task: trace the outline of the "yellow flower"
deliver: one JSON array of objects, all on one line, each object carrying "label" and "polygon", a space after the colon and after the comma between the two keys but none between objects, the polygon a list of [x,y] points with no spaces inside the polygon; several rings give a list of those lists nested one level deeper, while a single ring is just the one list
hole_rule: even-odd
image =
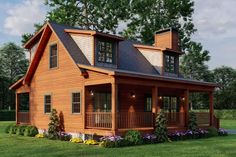
[{"label": "yellow flower", "polygon": [[71,141],[69,142],[76,143],[83,143],[83,140],[80,138],[73,138],[69,140]]},{"label": "yellow flower", "polygon": [[37,138],[44,138],[44,134],[38,134],[34,136]]},{"label": "yellow flower", "polygon": [[93,140],[89,139],[91,140],[86,140],[83,142],[87,145],[95,145],[100,144],[95,140]]}]

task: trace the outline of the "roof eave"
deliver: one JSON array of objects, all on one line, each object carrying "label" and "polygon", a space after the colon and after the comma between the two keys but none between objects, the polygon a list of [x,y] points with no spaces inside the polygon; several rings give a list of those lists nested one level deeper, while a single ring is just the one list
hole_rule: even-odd
[{"label": "roof eave", "polygon": [[99,32],[91,30],[86,30],[70,29],[66,29],[64,30],[66,33],[81,34],[82,34],[94,36],[100,36],[114,39],[120,41],[126,40],[124,38],[116,35],[113,35]]},{"label": "roof eave", "polygon": [[185,83],[199,85],[207,86],[212,87],[218,87],[218,84],[214,83],[206,82],[199,82],[201,81],[196,82],[193,80],[194,81],[188,80],[178,80],[174,78],[160,76],[156,76],[143,74],[134,74],[116,71],[115,72],[114,76],[125,76],[139,78],[154,80],[167,81],[175,82],[180,83]]},{"label": "roof eave", "polygon": [[18,86],[20,86],[20,84],[23,84],[24,77],[21,78],[16,82],[9,87],[9,90],[12,90],[17,89]]},{"label": "roof eave", "polygon": [[37,39],[40,39],[41,34],[42,36],[43,31],[45,28],[47,24],[45,24],[39,31],[35,33],[33,37],[28,40],[24,45],[21,45],[26,49],[30,49],[35,41],[37,41]]}]

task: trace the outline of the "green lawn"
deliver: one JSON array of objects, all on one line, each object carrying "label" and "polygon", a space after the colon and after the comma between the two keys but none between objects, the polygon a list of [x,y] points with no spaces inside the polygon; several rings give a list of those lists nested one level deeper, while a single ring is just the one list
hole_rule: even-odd
[{"label": "green lawn", "polygon": [[236,120],[228,120],[220,119],[220,127],[226,129],[235,129],[236,131]]},{"label": "green lawn", "polygon": [[20,157],[24,156],[39,157],[45,156],[49,157],[64,156],[77,156],[100,157],[113,157],[117,156],[119,157],[123,156],[132,157],[155,157],[153,156],[160,157],[236,157],[236,135],[232,135],[225,137],[219,137],[197,140],[192,140],[160,144],[146,145],[129,147],[121,148],[114,148],[110,149],[102,148],[98,146],[88,146],[81,144],[75,144],[67,142],[57,141],[53,141],[45,139],[39,139],[27,137],[18,136],[14,135],[10,135],[3,133],[5,126],[9,124],[9,122],[0,122],[0,151],[1,157]]}]

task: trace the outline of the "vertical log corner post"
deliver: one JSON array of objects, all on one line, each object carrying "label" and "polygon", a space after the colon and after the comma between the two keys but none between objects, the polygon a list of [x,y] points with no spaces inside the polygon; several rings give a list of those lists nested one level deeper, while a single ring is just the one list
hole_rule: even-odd
[{"label": "vertical log corner post", "polygon": [[186,89],[184,92],[184,101],[185,115],[185,126],[188,127],[189,113],[189,89]]},{"label": "vertical log corner post", "polygon": [[155,120],[158,110],[157,105],[158,107],[158,87],[156,86],[155,85],[152,89],[152,108],[153,122],[153,126],[155,130]]},{"label": "vertical log corner post", "polygon": [[210,126],[211,126],[215,125],[213,124],[214,116],[214,98],[213,91],[211,91],[207,94],[209,94],[209,112],[210,118],[209,116],[210,120]]},{"label": "vertical log corner post", "polygon": [[111,89],[112,95],[111,93],[112,97],[111,95],[112,103],[112,108],[111,106],[112,110],[112,132],[115,134],[117,130],[117,114],[118,98],[118,85],[114,80],[111,84]]}]

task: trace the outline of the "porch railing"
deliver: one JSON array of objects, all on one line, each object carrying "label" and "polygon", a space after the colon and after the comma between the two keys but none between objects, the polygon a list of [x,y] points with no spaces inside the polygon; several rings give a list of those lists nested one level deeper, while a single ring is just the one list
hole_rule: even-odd
[{"label": "porch railing", "polygon": [[86,128],[90,128],[109,129],[112,127],[112,116],[111,112],[87,112],[86,115]]},{"label": "porch railing", "polygon": [[29,112],[18,112],[17,117],[17,123],[27,123],[25,124],[30,123],[29,116]]},{"label": "porch railing", "polygon": [[210,114],[207,112],[195,112],[197,120],[197,121],[198,126],[209,126],[210,124]]},{"label": "porch railing", "polygon": [[[153,125],[153,114],[150,112],[118,112],[117,115],[117,124],[118,128],[122,129],[141,128],[148,127],[152,127]],[[112,116],[111,112],[86,112],[86,119],[85,117],[86,124],[86,128],[109,129],[113,128],[112,127]]]},{"label": "porch railing", "polygon": [[129,128],[127,129],[134,128],[139,128],[152,127],[153,125],[153,114],[150,112],[119,112],[118,115],[118,128],[122,129],[123,128]]},{"label": "porch railing", "polygon": [[165,113],[165,114],[167,121],[167,125],[170,126],[184,126],[185,124],[185,113],[179,112],[167,112],[169,113]]}]

